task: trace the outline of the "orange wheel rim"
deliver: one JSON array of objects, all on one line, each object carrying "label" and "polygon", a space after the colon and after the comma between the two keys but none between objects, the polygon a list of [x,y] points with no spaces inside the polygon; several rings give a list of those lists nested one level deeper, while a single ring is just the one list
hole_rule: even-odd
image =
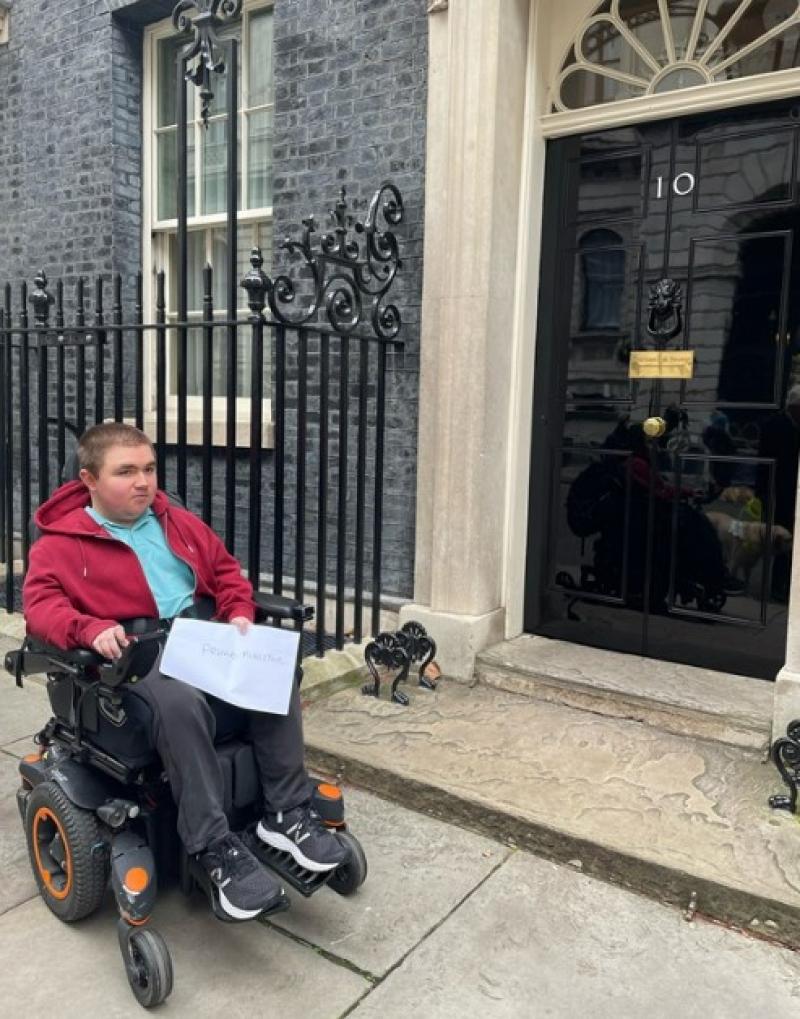
[{"label": "orange wheel rim", "polygon": [[[57,900],[65,900],[72,889],[73,874],[72,859],[69,844],[63,826],[58,818],[49,807],[39,807],[34,815],[32,827],[32,841],[36,867],[40,878],[50,895]],[[46,825],[52,825],[60,837],[65,853],[65,859],[63,865],[51,857],[58,870],[55,875],[42,859],[42,849],[45,843],[52,842],[55,835],[43,830]],[[54,880],[58,873],[64,876],[64,887],[57,887]]]}]

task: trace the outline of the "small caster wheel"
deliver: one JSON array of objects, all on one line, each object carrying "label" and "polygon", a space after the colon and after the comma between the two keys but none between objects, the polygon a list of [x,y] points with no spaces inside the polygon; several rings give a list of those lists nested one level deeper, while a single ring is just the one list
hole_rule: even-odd
[{"label": "small caster wheel", "polygon": [[138,1002],[145,1008],[151,1008],[163,1002],[171,994],[173,983],[173,973],[171,957],[165,942],[161,935],[153,929],[133,928],[121,921],[119,931],[119,939],[127,976],[132,991]]},{"label": "small caster wheel", "polygon": [[348,855],[344,862],[336,869],[328,882],[329,887],[342,896],[353,895],[366,879],[368,870],[366,857],[359,841],[347,831],[337,833],[338,839],[347,847]]}]

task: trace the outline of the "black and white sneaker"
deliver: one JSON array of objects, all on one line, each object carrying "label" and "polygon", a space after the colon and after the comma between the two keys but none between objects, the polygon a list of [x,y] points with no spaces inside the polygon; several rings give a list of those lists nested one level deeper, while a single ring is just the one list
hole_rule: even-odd
[{"label": "black and white sneaker", "polygon": [[266,814],[257,825],[257,835],[265,844],[289,853],[300,865],[313,872],[326,872],[339,866],[346,859],[347,851],[335,834],[323,824],[318,813],[308,803],[291,810]]},{"label": "black and white sneaker", "polygon": [[230,833],[211,843],[206,850],[196,855],[197,859],[216,888],[220,909],[233,920],[250,920],[278,904],[283,897],[283,889],[280,884],[259,862],[235,834]]}]

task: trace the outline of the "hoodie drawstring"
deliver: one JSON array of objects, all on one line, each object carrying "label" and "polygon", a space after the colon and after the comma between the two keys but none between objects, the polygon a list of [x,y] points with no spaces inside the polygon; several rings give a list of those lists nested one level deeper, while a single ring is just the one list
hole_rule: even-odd
[{"label": "hoodie drawstring", "polygon": [[[185,536],[176,520],[165,517],[165,524],[169,524],[175,528],[183,543],[190,553],[195,554],[195,551],[192,545]],[[165,528],[165,535],[166,533],[166,526]]]}]

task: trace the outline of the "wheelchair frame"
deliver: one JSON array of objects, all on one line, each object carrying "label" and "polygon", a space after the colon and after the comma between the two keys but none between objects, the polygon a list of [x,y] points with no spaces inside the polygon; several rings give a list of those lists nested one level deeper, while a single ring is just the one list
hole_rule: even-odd
[{"label": "wheelchair frame", "polygon": [[[16,795],[35,879],[46,905],[64,922],[76,922],[98,909],[110,879],[119,911],[118,938],[130,987],[141,1004],[149,1008],[166,1000],[173,987],[171,956],[162,937],[147,923],[156,901],[158,878],[176,880],[187,895],[198,885],[206,892],[219,919],[230,920],[215,903],[215,888],[183,848],[175,830],[176,807],[156,754],[138,764],[124,761],[92,742],[102,716],[113,725],[126,721],[122,695],[128,683],[147,674],[155,662],[165,630],[152,628],[158,620],[123,620],[126,631],[136,637],[113,663],[86,649],[65,651],[28,637],[21,648],[5,655],[5,668],[22,687],[24,676],[46,672],[53,716],[34,739],[40,749],[20,761],[21,786]],[[260,860],[305,897],[327,884],[342,896],[354,893],[367,877],[366,858],[358,841],[346,828],[340,789],[318,782],[313,799],[324,823],[333,829],[349,851],[345,861],[337,870],[315,874],[298,865],[290,855],[264,845],[253,832],[257,795],[248,805],[246,788],[238,798],[232,788],[229,818],[232,828],[244,826],[243,840]],[[311,607],[281,596],[255,593],[256,622],[292,623],[298,631],[314,615]],[[233,760],[248,744],[232,740],[221,745],[220,758],[228,757],[233,784],[236,775]],[[269,913],[288,908],[288,899],[281,895]],[[198,606],[197,617],[211,618],[208,602]]]}]

